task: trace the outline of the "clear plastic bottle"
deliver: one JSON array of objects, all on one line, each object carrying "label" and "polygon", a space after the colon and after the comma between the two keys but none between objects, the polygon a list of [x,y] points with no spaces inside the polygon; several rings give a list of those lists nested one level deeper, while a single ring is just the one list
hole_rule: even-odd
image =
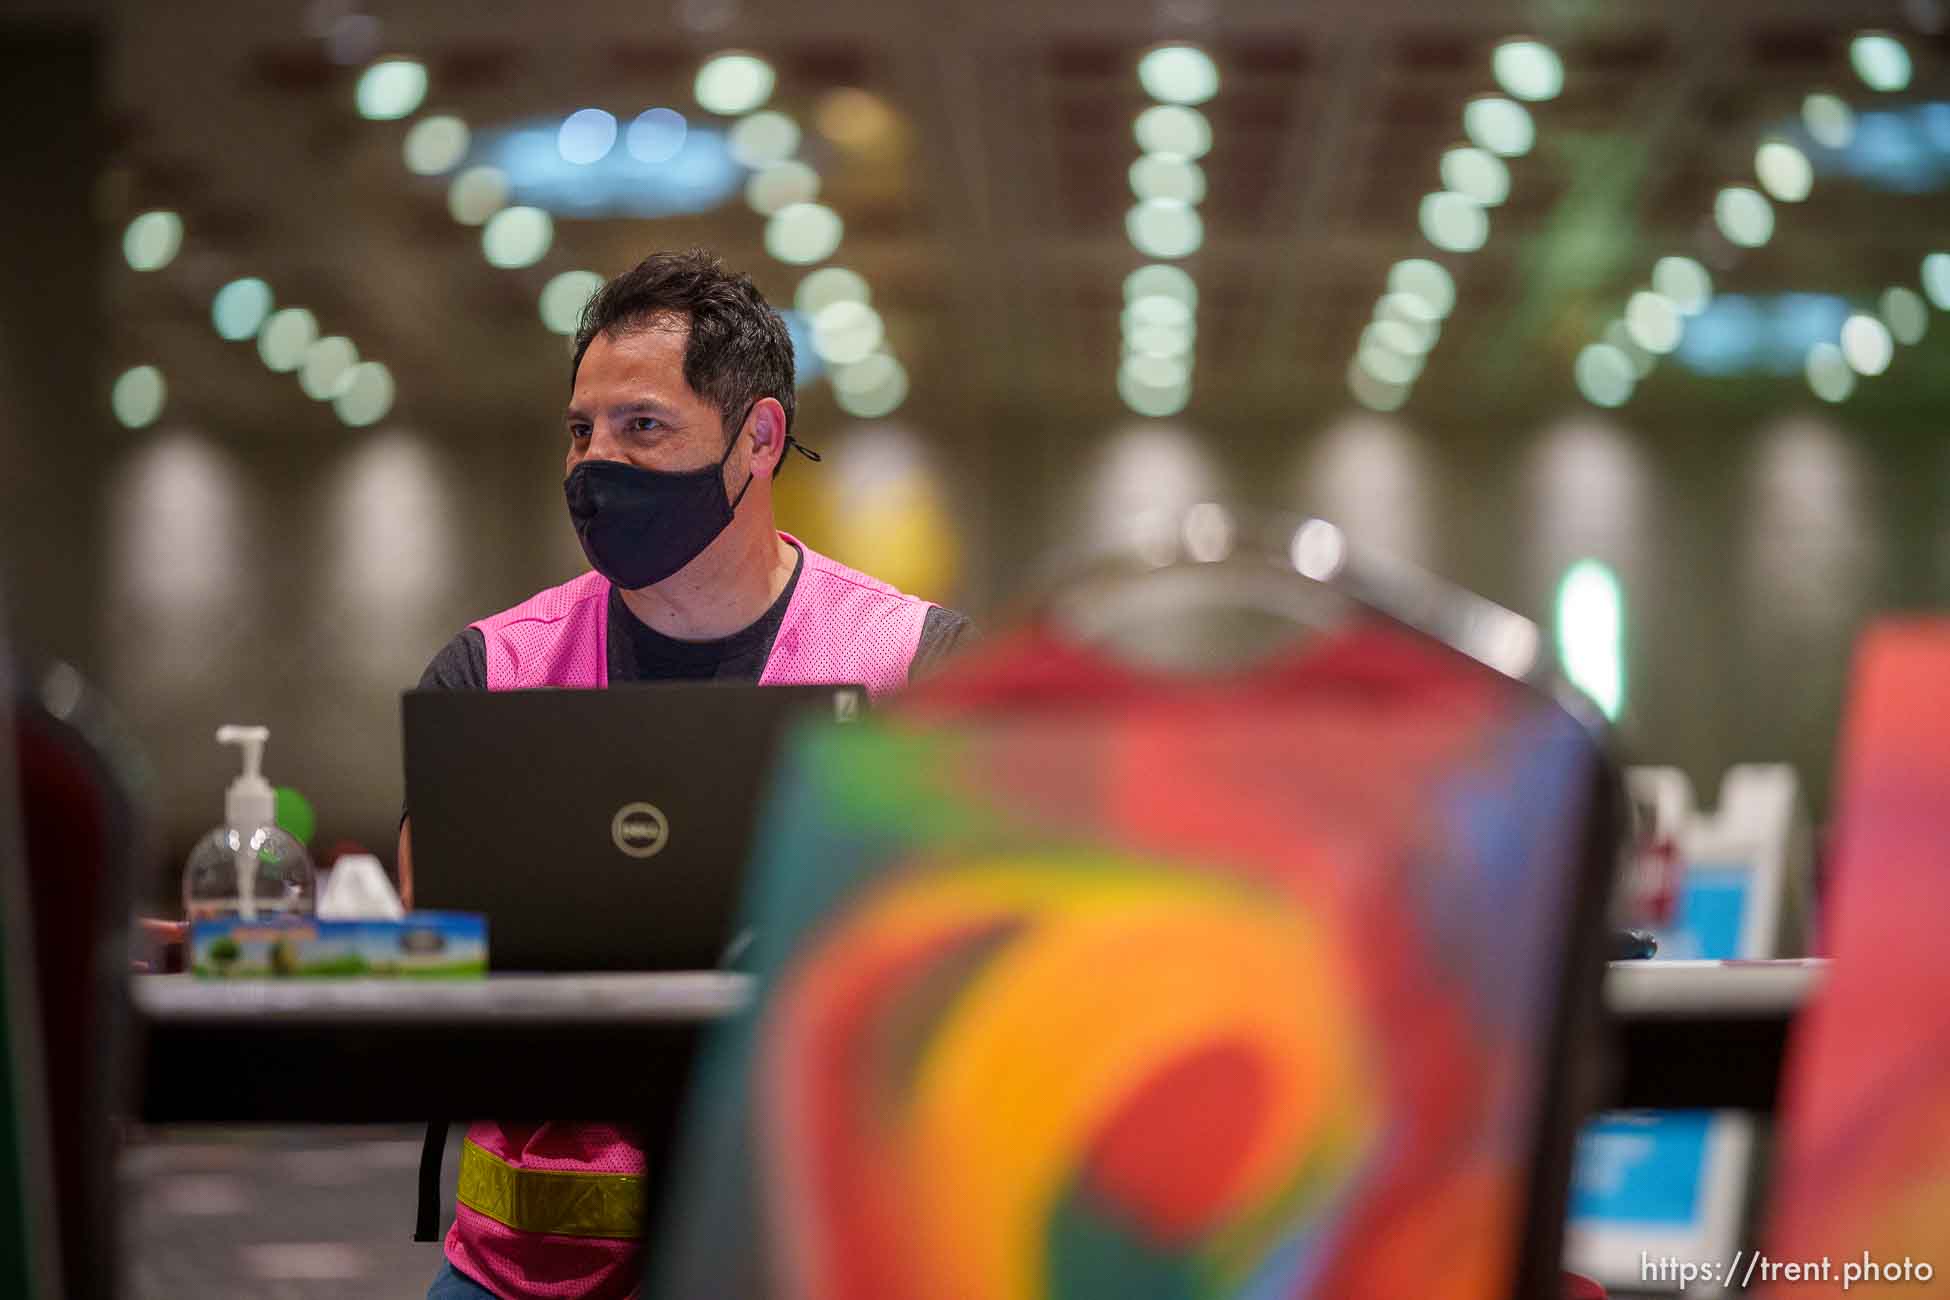
[{"label": "clear plastic bottle", "polygon": [[266,727],[223,726],[216,732],[218,743],[237,744],[242,749],[243,772],[226,792],[224,824],[202,837],[189,855],[183,878],[184,909],[189,921],[238,917],[249,920],[313,913],[315,907],[316,872],[304,845],[275,824],[275,793],[260,771],[263,748],[270,734]]},{"label": "clear plastic bottle", "polygon": [[[243,916],[249,919],[267,919],[281,915],[310,915],[315,909],[315,869],[303,844],[277,826],[269,824],[244,831],[227,826],[218,828],[200,838],[187,860],[183,882],[185,918],[194,921]],[[240,875],[239,862],[247,869]]]}]

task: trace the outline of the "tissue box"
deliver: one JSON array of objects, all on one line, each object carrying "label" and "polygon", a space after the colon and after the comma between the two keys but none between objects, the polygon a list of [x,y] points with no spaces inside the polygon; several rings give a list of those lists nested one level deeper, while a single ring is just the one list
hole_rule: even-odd
[{"label": "tissue box", "polygon": [[237,918],[193,922],[189,933],[189,967],[197,976],[216,978],[262,977],[283,978],[351,977],[478,978],[487,973],[487,923],[484,915],[458,912],[415,912],[399,920],[322,920],[308,917],[244,920]]}]

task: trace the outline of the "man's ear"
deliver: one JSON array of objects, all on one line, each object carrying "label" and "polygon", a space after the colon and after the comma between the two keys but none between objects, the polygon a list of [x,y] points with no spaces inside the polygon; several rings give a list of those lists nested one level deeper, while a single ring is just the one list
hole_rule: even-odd
[{"label": "man's ear", "polygon": [[785,414],[782,405],[775,398],[765,397],[755,403],[747,423],[747,433],[752,441],[752,455],[754,466],[762,465],[774,469],[783,457],[786,438]]}]

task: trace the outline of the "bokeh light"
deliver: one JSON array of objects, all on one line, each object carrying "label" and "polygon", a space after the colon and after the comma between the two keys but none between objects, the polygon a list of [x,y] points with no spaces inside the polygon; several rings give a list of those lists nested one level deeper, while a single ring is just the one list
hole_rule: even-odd
[{"label": "bokeh light", "polygon": [[167,210],[155,210],[140,214],[130,222],[125,231],[123,241],[124,256],[129,266],[138,271],[152,271],[162,269],[173,260],[180,248],[184,226],[178,213]]},{"label": "bokeh light", "polygon": [[759,168],[786,160],[798,149],[802,131],[790,116],[774,111],[752,113],[737,123],[728,136],[728,149],[734,160],[747,167]]},{"label": "bokeh light", "polygon": [[613,115],[599,108],[584,108],[570,114],[562,123],[557,134],[557,149],[562,159],[573,165],[583,166],[592,164],[607,156],[614,145],[618,134],[617,122]]},{"label": "bokeh light", "polygon": [[1812,165],[1806,155],[1792,144],[1778,140],[1765,142],[1756,150],[1755,171],[1761,185],[1774,199],[1784,202],[1801,202],[1811,193],[1814,176]]},{"label": "bokeh light", "polygon": [[1890,332],[1881,321],[1870,315],[1858,313],[1851,316],[1842,326],[1840,346],[1843,357],[1851,369],[1864,376],[1878,376],[1886,371],[1893,357],[1894,345]]},{"label": "bokeh light", "polygon": [[568,336],[575,334],[584,307],[604,283],[603,276],[591,270],[572,270],[559,273],[550,279],[539,295],[538,308],[542,323],[553,333]]},{"label": "bokeh light", "polygon": [[1427,335],[1407,323],[1397,320],[1378,320],[1371,323],[1364,332],[1364,341],[1406,357],[1422,358],[1429,350],[1431,341]]},{"label": "bokeh light", "polygon": [[450,214],[457,223],[470,226],[480,226],[507,204],[509,184],[506,174],[496,167],[482,165],[469,168],[458,174],[450,184],[448,191],[448,206]]},{"label": "bokeh light", "polygon": [[1870,89],[1880,92],[1896,92],[1907,88],[1910,82],[1912,69],[1909,53],[1901,42],[1887,33],[1872,33],[1856,35],[1850,45],[1850,61],[1857,74]]},{"label": "bokeh light", "polygon": [[273,305],[273,294],[267,283],[260,278],[247,277],[231,281],[218,290],[212,301],[212,322],[220,338],[231,341],[240,341],[254,337],[265,321]]},{"label": "bokeh light", "polygon": [[768,100],[776,83],[776,75],[770,64],[754,55],[739,53],[724,53],[707,60],[700,69],[694,82],[694,94],[699,105],[710,112],[724,116],[737,116],[756,110]]},{"label": "bokeh light", "polygon": [[114,382],[111,392],[111,407],[117,421],[125,427],[135,429],[147,427],[159,417],[167,395],[167,387],[161,371],[153,365],[139,365],[123,372]]},{"label": "bokeh light", "polygon": [[1535,128],[1531,116],[1520,103],[1498,96],[1482,96],[1470,101],[1464,108],[1464,130],[1472,143],[1502,157],[1517,157],[1528,153],[1535,142]]},{"label": "bokeh light", "polygon": [[1378,379],[1357,362],[1350,362],[1347,378],[1350,394],[1363,406],[1378,412],[1390,412],[1400,409],[1406,402],[1411,390],[1409,385],[1391,383]]},{"label": "bokeh light", "polygon": [[409,171],[422,176],[443,175],[458,165],[466,156],[472,136],[464,120],[452,115],[433,115],[415,122],[405,135],[402,146],[404,161]]},{"label": "bokeh light", "polygon": [[425,66],[411,59],[386,59],[370,65],[360,77],[355,90],[355,101],[359,115],[372,120],[395,120],[407,117],[419,107],[427,92],[428,80]]},{"label": "bokeh light", "polygon": [[1446,189],[1461,194],[1484,207],[1495,207],[1508,197],[1510,182],[1508,167],[1498,156],[1476,146],[1463,146],[1450,149],[1443,155],[1440,166],[1441,179]]},{"label": "bokeh light", "polygon": [[1190,309],[1196,308],[1198,293],[1195,281],[1182,267],[1154,262],[1138,268],[1127,275],[1123,283],[1123,292],[1127,304],[1149,297],[1163,297],[1177,300]]},{"label": "bokeh light", "polygon": [[767,224],[764,239],[767,252],[777,260],[794,265],[809,265],[824,260],[837,250],[843,236],[843,222],[832,209],[816,202],[801,202],[788,205],[772,215]]},{"label": "bokeh light", "polygon": [[1150,257],[1167,259],[1187,256],[1202,246],[1203,226],[1197,210],[1184,203],[1158,199],[1145,201],[1132,207],[1127,214],[1126,228],[1129,239],[1138,251]]},{"label": "bokeh light", "polygon": [[1940,252],[1929,253],[1923,260],[1921,268],[1921,279],[1924,291],[1932,304],[1940,310],[1950,311],[1950,253]]},{"label": "bokeh light", "polygon": [[824,361],[833,366],[844,366],[858,363],[878,350],[884,338],[884,324],[878,313],[866,302],[843,300],[825,305],[812,320],[813,348]]},{"label": "bokeh light", "polygon": [[1423,356],[1406,354],[1396,351],[1376,336],[1376,326],[1372,324],[1365,329],[1356,353],[1356,364],[1382,382],[1398,385],[1410,385],[1420,374],[1424,364]]},{"label": "bokeh light", "polygon": [[1171,154],[1193,160],[1203,157],[1211,148],[1212,132],[1208,120],[1197,109],[1176,105],[1156,105],[1141,112],[1134,121],[1134,135],[1139,148],[1144,153]]},{"label": "bokeh light", "polygon": [[1927,332],[1929,321],[1928,307],[1921,295],[1906,287],[1896,286],[1886,290],[1880,299],[1879,314],[1894,339],[1905,346],[1913,346],[1921,342]]},{"label": "bokeh light", "polygon": [[[1392,291],[1385,294],[1378,300],[1375,313],[1375,322],[1399,325],[1412,333],[1417,341],[1409,350],[1425,353],[1433,348],[1441,333],[1441,319],[1437,314],[1434,306],[1418,293]],[[1392,333],[1389,337],[1402,337]]]},{"label": "bokeh light", "polygon": [[1811,390],[1824,401],[1838,403],[1847,399],[1853,392],[1856,382],[1854,371],[1850,367],[1840,347],[1834,343],[1823,341],[1811,346],[1806,359],[1805,374]]},{"label": "bokeh light", "polygon": [[1656,355],[1667,354],[1677,347],[1683,334],[1683,321],[1677,306],[1662,294],[1649,291],[1640,291],[1633,294],[1628,303],[1625,318],[1626,329],[1632,341],[1647,352]]},{"label": "bokeh light", "polygon": [[1162,199],[1196,205],[1205,198],[1206,184],[1202,170],[1196,162],[1171,154],[1146,154],[1135,160],[1129,170],[1129,182],[1134,195],[1140,200]]},{"label": "bokeh light", "polygon": [[1698,315],[1710,304],[1713,294],[1712,279],[1706,268],[1693,258],[1682,256],[1666,256],[1655,264],[1652,280],[1653,290],[1668,299],[1686,316]]},{"label": "bokeh light", "polygon": [[825,307],[838,302],[869,302],[871,297],[868,283],[857,273],[844,267],[832,266],[813,270],[801,280],[794,294],[794,307],[809,320],[814,320]]},{"label": "bokeh light", "polygon": [[1624,320],[1616,319],[1609,323],[1602,335],[1603,341],[1619,349],[1631,362],[1635,379],[1644,379],[1656,366],[1656,357],[1638,345],[1632,338]]},{"label": "bokeh light", "polygon": [[317,337],[317,322],[312,313],[301,307],[287,307],[272,314],[257,334],[259,354],[268,368],[277,373],[289,373],[301,365],[306,352]]},{"label": "bokeh light", "polygon": [[744,195],[749,206],[761,215],[770,216],[795,203],[810,203],[818,197],[820,186],[819,174],[804,162],[789,159],[760,168],[747,179]]},{"label": "bokeh light", "polygon": [[1544,101],[1556,97],[1563,87],[1564,71],[1560,57],[1549,47],[1533,40],[1520,39],[1503,42],[1494,51],[1492,63],[1496,81],[1507,93],[1521,100]]},{"label": "bokeh light", "polygon": [[1152,98],[1165,104],[1196,105],[1211,99],[1218,90],[1219,74],[1213,61],[1203,50],[1191,45],[1175,44],[1152,49],[1138,61],[1138,75],[1141,85]]},{"label": "bokeh light", "polygon": [[1425,258],[1415,258],[1398,262],[1390,269],[1387,286],[1391,292],[1412,294],[1427,304],[1438,320],[1445,319],[1453,309],[1456,291],[1453,276],[1439,263]]},{"label": "bokeh light", "polygon": [[1622,708],[1625,690],[1623,593],[1616,574],[1602,562],[1586,559],[1573,564],[1560,582],[1556,602],[1556,627],[1559,661],[1567,679],[1591,698],[1605,718],[1616,721]]},{"label": "bokeh light", "polygon": [[1481,206],[1461,194],[1445,191],[1426,195],[1422,201],[1419,214],[1420,227],[1425,237],[1438,248],[1453,252],[1470,252],[1481,248],[1487,238],[1489,227],[1487,214]]},{"label": "bokeh light", "polygon": [[849,382],[842,384],[837,373],[834,382],[835,399],[842,409],[858,419],[878,419],[890,414],[902,404],[909,392],[909,381],[906,371],[895,358],[882,353],[861,362],[847,371]]},{"label": "bokeh light", "polygon": [[534,265],[546,254],[553,241],[553,222],[548,213],[536,207],[517,206],[503,209],[489,218],[482,232],[482,250],[489,264],[500,269],[516,269]]},{"label": "bokeh light", "polygon": [[1745,187],[1728,187],[1720,191],[1716,198],[1714,209],[1715,221],[1722,235],[1732,244],[1747,248],[1755,248],[1765,245],[1772,236],[1774,228],[1774,212],[1768,200],[1755,190]]},{"label": "bokeh light", "polygon": [[625,148],[632,156],[643,163],[656,164],[668,161],[682,151],[688,130],[688,123],[681,113],[666,107],[654,107],[638,115],[631,123],[625,134]]},{"label": "bokeh light", "polygon": [[365,427],[377,423],[391,410],[395,396],[395,385],[390,371],[382,362],[368,361],[354,366],[342,377],[333,400],[335,410],[342,422],[353,427]]},{"label": "bokeh light", "polygon": [[822,95],[815,109],[815,122],[821,134],[840,147],[858,153],[870,152],[897,138],[898,116],[879,96],[858,87],[837,87]]},{"label": "bokeh light", "polygon": [[1801,115],[1804,127],[1815,142],[1831,150],[1845,149],[1854,137],[1855,121],[1853,112],[1849,105],[1834,94],[1815,91],[1804,98]]},{"label": "bokeh light", "polygon": [[1631,360],[1624,351],[1608,343],[1593,343],[1582,349],[1575,362],[1575,380],[1580,391],[1587,400],[1598,406],[1612,408],[1623,405],[1632,395],[1636,381],[1635,371]]},{"label": "bokeh light", "polygon": [[306,351],[299,370],[299,384],[308,397],[322,401],[332,398],[342,377],[359,359],[356,346],[347,337],[335,335],[317,339]]}]

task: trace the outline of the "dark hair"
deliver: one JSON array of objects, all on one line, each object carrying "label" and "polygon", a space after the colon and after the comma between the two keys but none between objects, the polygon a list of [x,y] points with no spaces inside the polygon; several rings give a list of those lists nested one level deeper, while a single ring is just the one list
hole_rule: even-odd
[{"label": "dark hair", "polygon": [[685,382],[719,411],[728,439],[735,438],[742,421],[759,398],[772,397],[782,405],[789,440],[796,411],[793,343],[781,317],[768,305],[747,274],[730,272],[708,251],[696,249],[685,252],[659,252],[609,281],[585,304],[575,336],[571,372],[572,389],[583,356],[597,334],[615,335],[653,326],[659,316],[683,317],[690,325],[682,368]]}]

